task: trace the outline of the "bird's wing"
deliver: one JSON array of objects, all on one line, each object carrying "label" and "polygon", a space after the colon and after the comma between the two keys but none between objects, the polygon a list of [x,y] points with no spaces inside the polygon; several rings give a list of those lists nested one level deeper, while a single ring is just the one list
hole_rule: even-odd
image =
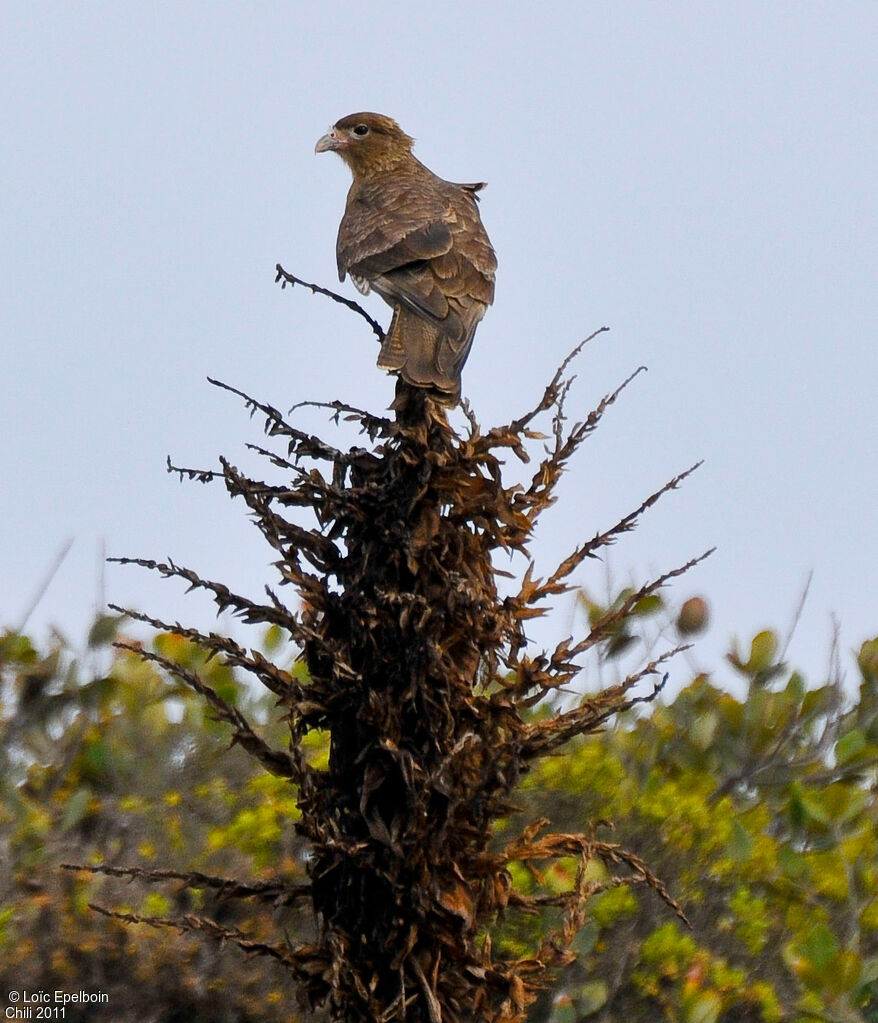
[{"label": "bird's wing", "polygon": [[368,278],[372,278],[412,263],[433,259],[447,253],[453,245],[452,229],[445,220],[437,220],[417,228],[387,247],[364,257],[358,260],[349,267],[349,273]]},{"label": "bird's wing", "polygon": [[[451,242],[445,223],[449,213],[448,205],[428,182],[409,175],[395,175],[352,187],[339,230],[337,245],[337,257],[340,280],[348,272],[361,276],[375,276],[387,269],[418,259],[428,259],[447,250]],[[371,269],[367,261],[384,256],[379,269]]]},{"label": "bird's wing", "polygon": [[449,319],[448,298],[473,299],[488,306],[493,298],[493,278],[497,260],[480,220],[473,191],[475,186],[464,186],[446,182],[427,172],[423,177],[398,178],[363,188],[351,196],[339,231],[338,258],[340,279],[347,271],[356,280],[368,282],[389,301],[401,303],[418,314],[443,324],[452,336],[469,334],[469,329],[454,316]]},{"label": "bird's wing", "polygon": [[485,186],[479,185],[448,185],[455,223],[454,234],[454,251],[462,261],[468,264],[491,283],[491,298],[487,299],[489,305],[493,296],[493,279],[497,266],[495,253],[480,218],[475,190]]}]

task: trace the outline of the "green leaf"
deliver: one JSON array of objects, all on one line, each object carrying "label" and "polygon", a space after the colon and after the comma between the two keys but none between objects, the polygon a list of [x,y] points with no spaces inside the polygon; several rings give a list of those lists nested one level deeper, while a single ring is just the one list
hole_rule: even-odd
[{"label": "green leaf", "polygon": [[797,703],[801,701],[806,690],[805,681],[801,673],[794,671],[790,676],[785,690],[788,695],[795,699]]},{"label": "green leaf", "polygon": [[789,878],[797,880],[807,876],[808,869],[807,862],[804,856],[788,845],[785,845],[780,848],[778,855],[779,864],[784,874]]},{"label": "green leaf", "polygon": [[638,601],[631,609],[631,614],[639,616],[648,616],[657,613],[663,606],[662,598],[657,594],[651,594]]},{"label": "green leaf", "polygon": [[751,642],[750,658],[746,666],[748,671],[755,673],[767,672],[772,666],[778,649],[778,642],[776,634],[770,630],[764,630],[756,635]]},{"label": "green leaf", "polygon": [[594,948],[597,942],[599,936],[600,930],[599,926],[593,921],[590,921],[578,931],[571,944],[572,950],[579,956],[583,956],[591,952]]},{"label": "green leaf", "polygon": [[833,700],[835,695],[831,687],[824,686],[817,689],[808,690],[802,698],[802,716],[816,716],[828,710]]},{"label": "green leaf", "polygon": [[684,1016],[685,1023],[716,1023],[722,1008],[722,999],[719,994],[713,991],[702,991],[691,998],[686,1006]]},{"label": "green leaf", "polygon": [[871,794],[865,789],[853,786],[847,783],[837,782],[824,789],[822,794],[823,804],[834,823],[848,823],[859,817],[872,800]]},{"label": "green leaf", "polygon": [[720,719],[718,712],[714,711],[698,715],[692,724],[690,730],[690,734],[693,744],[701,751],[707,750],[713,744]]},{"label": "green leaf", "polygon": [[841,737],[836,744],[835,751],[835,757],[837,764],[844,765],[857,758],[863,753],[867,745],[866,735],[859,729],[854,729]]},{"label": "green leaf", "polygon": [[728,845],[729,855],[739,863],[750,858],[754,845],[754,839],[737,817],[732,822]]},{"label": "green leaf", "polygon": [[860,670],[863,676],[864,681],[869,682],[874,682],[878,681],[878,638],[876,638],[862,643],[857,659]]},{"label": "green leaf", "polygon": [[603,981],[591,981],[581,985],[571,992],[580,1016],[587,1016],[601,1009],[606,1003],[609,996],[608,985]]},{"label": "green leaf", "polygon": [[826,824],[830,821],[832,815],[831,811],[824,802],[823,793],[802,786],[798,794],[799,803],[806,816],[817,823]]},{"label": "green leaf", "polygon": [[71,797],[67,800],[61,820],[61,830],[65,832],[71,829],[83,819],[88,811],[92,795],[91,791],[88,787],[84,786],[76,790]]},{"label": "green leaf", "polygon": [[87,640],[87,644],[90,649],[106,646],[115,640],[121,620],[121,616],[115,615],[111,616],[103,615],[97,617],[90,628]]},{"label": "green leaf", "polygon": [[816,970],[821,971],[825,970],[836,961],[839,953],[839,945],[834,933],[823,923],[810,929],[799,945],[800,950]]},{"label": "green leaf", "polygon": [[10,663],[29,664],[36,660],[37,656],[31,641],[27,636],[12,632],[6,632],[0,638],[0,663],[6,662]]},{"label": "green leaf", "polygon": [[859,955],[851,949],[844,949],[839,956],[839,966],[834,975],[834,989],[838,994],[854,989],[858,984],[862,975],[862,961]]},{"label": "green leaf", "polygon": [[286,634],[280,626],[273,624],[267,628],[263,637],[263,647],[267,653],[274,653],[279,649],[286,639]]},{"label": "green leaf", "polygon": [[83,780],[94,783],[101,787],[106,782],[109,769],[109,751],[106,741],[95,734],[84,740],[79,765]]}]

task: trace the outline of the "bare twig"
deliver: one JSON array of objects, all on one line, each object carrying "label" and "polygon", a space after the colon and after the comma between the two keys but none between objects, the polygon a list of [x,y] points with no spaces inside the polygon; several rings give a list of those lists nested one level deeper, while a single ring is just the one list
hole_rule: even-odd
[{"label": "bare twig", "polygon": [[384,340],[384,332],[379,323],[375,320],[356,302],[321,286],[305,281],[286,271],[280,264],[276,264],[276,283],[280,281],[282,288],[288,284],[292,286],[297,284],[310,290],[315,294],[324,295],[354,311],[364,318],[369,323],[379,342]]}]

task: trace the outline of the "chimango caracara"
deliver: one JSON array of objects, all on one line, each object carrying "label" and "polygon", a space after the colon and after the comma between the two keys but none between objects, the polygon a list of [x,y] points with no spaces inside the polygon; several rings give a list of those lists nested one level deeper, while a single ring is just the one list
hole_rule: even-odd
[{"label": "chimango caracara", "polygon": [[348,274],[364,295],[374,288],[394,310],[379,356],[378,367],[397,373],[409,384],[427,389],[435,400],[451,406],[459,401],[462,369],[470,350],[476,327],[493,300],[496,257],[478,214],[476,194],[485,184],[456,184],[437,177],[412,154],[413,141],[390,117],[364,112],[342,118],[316,143],[315,152],[336,151],[351,169],[353,178],[337,239],[337,258],[340,281]]}]

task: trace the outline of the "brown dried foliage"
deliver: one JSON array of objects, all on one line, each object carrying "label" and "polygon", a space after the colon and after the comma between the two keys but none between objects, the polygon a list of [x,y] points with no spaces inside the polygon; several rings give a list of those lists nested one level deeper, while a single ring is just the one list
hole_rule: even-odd
[{"label": "brown dried foliage", "polygon": [[[571,572],[636,524],[638,516],[689,473],[675,477],[616,525],[584,542],[546,579],[537,579],[529,562],[517,594],[500,596],[493,556],[498,550],[528,557],[527,544],[567,462],[623,388],[607,396],[585,419],[568,426],[564,411],[570,358],[562,365],[534,409],[507,425],[483,432],[467,408],[468,432],[460,437],[422,393],[401,387],[392,420],[333,401],[334,416],[354,420],[370,444],[343,451],[293,426],[278,410],[240,394],[285,453],[255,448],[287,477],[279,486],[250,479],[224,459],[218,473],[174,469],[201,481],[221,477],[231,495],[242,498],[276,554],[282,580],[296,588],[299,611],[267,589],[268,602],[256,603],[171,562],[126,559],[210,593],[221,610],[230,610],[249,623],[279,625],[298,643],[310,677],[307,684],[232,640],[135,614],[136,618],[192,638],[232,666],[248,671],[277,696],[289,725],[289,749],[271,749],[239,712],[188,669],[141,650],[204,697],[241,746],[265,768],[297,785],[302,819],[296,826],[312,844],[308,886],[277,879],[253,883],[168,871],[104,868],[106,872],[147,881],[176,880],[269,907],[310,898],[318,923],[317,941],[299,946],[284,938],[271,945],[199,916],[157,919],[122,913],[122,919],[212,935],[282,961],[295,975],[307,1005],[328,1004],[334,1019],[352,1021],[517,1022],[553,969],[571,960],[570,941],[586,919],[588,898],[602,887],[624,883],[646,884],[679,913],[664,887],[637,856],[590,834],[552,834],[543,820],[532,823],[502,849],[492,842],[494,824],[514,811],[509,798],[529,763],[660,690],[659,658],[624,681],[570,709],[535,718],[529,709],[571,683],[578,671],[577,658],[606,638],[644,597],[700,559],[651,581],[578,640],[566,639],[549,652],[530,653],[525,627],[546,599],[567,591]],[[492,950],[491,928],[509,912],[536,912],[554,906],[558,923],[527,958],[504,958]],[[534,878],[556,859],[572,857],[580,864],[569,892],[525,894],[514,886],[510,865],[523,863]],[[536,445],[543,450],[528,486],[504,484],[501,456],[510,451],[525,463]],[[327,770],[309,765],[301,740],[313,728],[328,731],[332,747]],[[599,886],[587,878],[586,867],[595,857],[609,866],[612,880]],[[656,681],[647,696],[633,696],[633,686],[649,675]],[[289,511],[305,508],[317,523],[301,527]],[[548,444],[533,424],[549,416]]]}]

